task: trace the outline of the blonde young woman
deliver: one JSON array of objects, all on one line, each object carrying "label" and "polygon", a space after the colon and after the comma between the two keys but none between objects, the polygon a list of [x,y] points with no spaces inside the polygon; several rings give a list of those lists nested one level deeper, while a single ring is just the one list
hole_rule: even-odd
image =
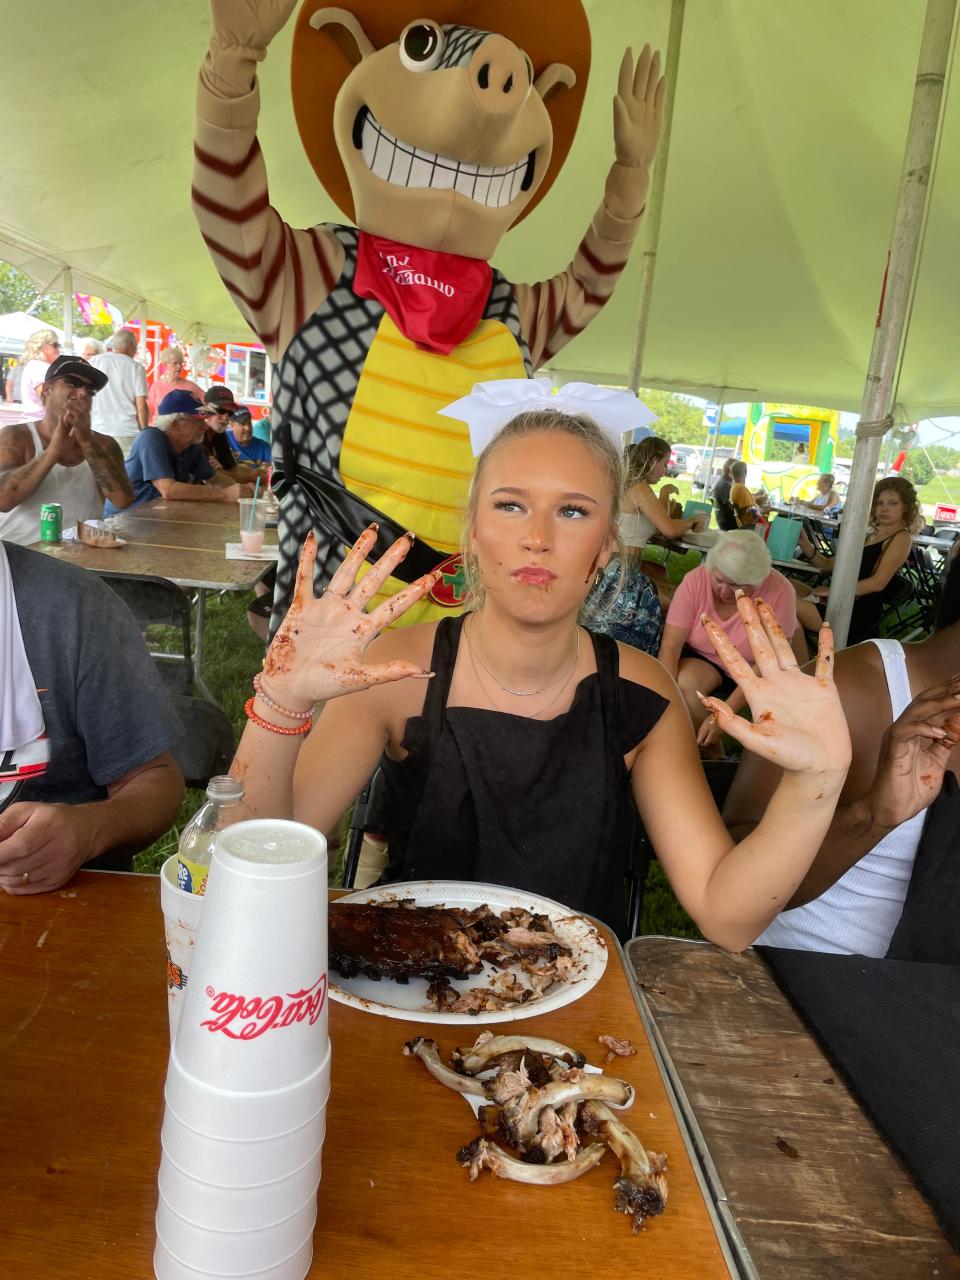
[{"label": "blonde young woman", "polygon": [[199,400],[203,399],[204,391],[197,383],[188,379],[183,376],[186,360],[183,350],[178,347],[168,347],[161,352],[158,361],[158,377],[149,388],[147,400],[150,425],[153,425],[160,403],[169,392],[176,390],[187,390]]},{"label": "blonde young woman", "polygon": [[44,382],[48,365],[60,355],[60,342],[55,331],[46,328],[35,331],[27,340],[21,359],[23,370],[20,387],[20,398],[24,408],[23,418],[40,420],[44,415],[44,407],[40,398],[39,391]]},{"label": "blonde young woman", "polygon": [[[440,571],[417,580],[368,614],[363,609],[408,551],[409,538],[400,538],[358,583],[356,577],[377,536],[373,527],[361,536],[322,595],[313,590],[316,545],[311,534],[303,550],[293,603],[268,652],[232,771],[245,779],[248,804],[260,816],[291,817],[330,832],[379,762],[385,770],[392,877],[494,881],[554,897],[624,929],[624,874],[632,807],[634,803],[675,891],[707,937],[730,949],[745,948],[779,911],[805,873],[830,823],[850,759],[849,737],[832,681],[832,643],[824,627],[816,677],[804,676],[771,613],[744,597],[739,604],[752,641],[756,674],[715,626],[716,648],[746,692],[756,723],[746,723],[709,698],[725,730],[786,769],[756,832],[737,845],[726,832],[705,782],[687,710],[675,684],[654,658],[579,627],[578,615],[597,570],[605,567],[616,545],[621,466],[618,452],[588,418],[541,410],[520,414],[499,432],[478,458],[464,531],[470,575],[478,587],[474,609],[465,616],[379,633],[432,587]],[[320,701],[326,705],[307,735]]]},{"label": "blonde young woman", "polygon": [[652,535],[657,532],[674,539],[701,526],[703,517],[686,519],[670,514],[670,501],[679,491],[674,484],[663,485],[658,494],[652,487],[664,478],[671,451],[668,441],[650,436],[641,442],[628,446],[624,453],[627,475],[619,522],[621,545],[611,558],[586,607],[585,616],[591,626],[617,640],[656,656],[663,630],[663,610],[655,580],[666,581],[661,566],[643,561],[643,550]]}]

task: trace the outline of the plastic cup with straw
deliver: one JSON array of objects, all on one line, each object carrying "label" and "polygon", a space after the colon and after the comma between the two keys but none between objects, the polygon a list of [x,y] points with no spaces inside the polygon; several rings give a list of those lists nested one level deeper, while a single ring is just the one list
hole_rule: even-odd
[{"label": "plastic cup with straw", "polygon": [[240,533],[242,548],[245,553],[252,555],[260,554],[263,549],[263,542],[267,513],[267,501],[259,499],[260,479],[258,475],[253,497],[249,499],[240,499]]}]

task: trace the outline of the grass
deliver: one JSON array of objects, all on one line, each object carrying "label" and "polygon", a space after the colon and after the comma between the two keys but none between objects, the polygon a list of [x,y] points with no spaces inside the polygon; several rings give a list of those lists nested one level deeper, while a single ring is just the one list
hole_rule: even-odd
[{"label": "grass", "polygon": [[917,491],[920,503],[924,506],[934,506],[940,502],[960,504],[960,477],[955,477],[944,475],[936,477],[927,484],[920,487]]},{"label": "grass", "polygon": [[[243,707],[252,690],[252,681],[263,660],[263,645],[249,628],[245,615],[247,599],[236,593],[227,593],[221,596],[208,596],[206,608],[203,675],[215,699],[231,720],[238,741],[245,722]],[[206,798],[204,792],[188,789],[175,826],[160,839],[134,857],[134,869],[143,872],[157,872],[166,858],[176,851],[181,831]],[[148,635],[151,648],[162,649],[173,643],[159,627]]]},{"label": "grass", "polygon": [[[221,597],[210,597],[207,602],[203,674],[212,694],[231,719],[238,740],[245,724],[243,705],[250,694],[253,676],[261,666],[263,654],[262,645],[250,630],[245,617],[246,598],[237,594],[226,594]],[[641,917],[641,931],[646,933],[695,937],[700,936],[695,926],[679,905],[659,865],[655,863],[650,869]],[[176,852],[181,831],[205,799],[204,792],[188,789],[176,825],[164,836],[134,858],[134,870],[155,874],[167,857]],[[699,556],[671,556],[668,568],[671,577],[678,581],[684,572],[698,562]],[[165,636],[158,632],[149,636],[151,648],[165,648]],[[335,865],[331,882],[336,884],[338,869]],[[662,549],[651,548],[651,555],[663,554]]]}]

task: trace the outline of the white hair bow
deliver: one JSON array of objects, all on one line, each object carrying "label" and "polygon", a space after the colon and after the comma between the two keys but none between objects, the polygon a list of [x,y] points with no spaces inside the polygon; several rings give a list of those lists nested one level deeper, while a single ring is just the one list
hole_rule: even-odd
[{"label": "white hair bow", "polygon": [[437,412],[468,424],[473,455],[478,456],[501,428],[519,413],[537,409],[551,409],[570,414],[585,414],[592,418],[617,449],[621,449],[623,433],[647,427],[645,434],[652,434],[648,427],[657,417],[633,393],[585,383],[568,382],[555,393],[548,378],[532,379],[508,379],[477,383],[469,394]]}]

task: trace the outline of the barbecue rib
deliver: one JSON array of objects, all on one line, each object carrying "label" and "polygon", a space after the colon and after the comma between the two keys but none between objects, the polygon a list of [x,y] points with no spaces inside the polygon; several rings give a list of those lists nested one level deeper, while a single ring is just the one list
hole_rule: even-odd
[{"label": "barbecue rib", "polygon": [[434,907],[390,906],[346,903],[332,905],[329,914],[329,967],[347,979],[361,974],[374,979],[388,978],[402,983],[413,977],[463,979],[482,971],[482,962],[477,948],[466,933],[476,912]]},{"label": "barbecue rib", "polygon": [[[432,984],[429,994],[438,1008],[463,1008],[462,1002],[472,995],[479,1001],[476,1008],[507,1007],[531,998],[565,976],[571,965],[571,949],[552,933],[548,919],[515,909],[498,915],[485,905],[465,909],[438,905],[422,907],[402,901],[388,904],[333,903],[329,913],[329,966],[348,980],[360,974],[374,979],[387,978],[403,983],[414,977],[425,978]],[[465,979],[482,971],[484,959],[501,968],[516,963],[535,980],[530,988],[505,973],[496,980],[501,986],[474,990],[462,996],[446,988],[446,979]]]}]

